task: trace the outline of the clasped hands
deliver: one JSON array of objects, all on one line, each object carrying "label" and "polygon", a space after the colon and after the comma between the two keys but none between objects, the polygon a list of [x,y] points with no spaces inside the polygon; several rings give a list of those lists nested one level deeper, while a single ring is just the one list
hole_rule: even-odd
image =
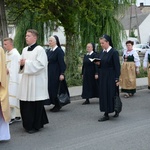
[{"label": "clasped hands", "polygon": [[20,66],[24,66],[25,64],[26,59],[21,59],[20,62]]}]

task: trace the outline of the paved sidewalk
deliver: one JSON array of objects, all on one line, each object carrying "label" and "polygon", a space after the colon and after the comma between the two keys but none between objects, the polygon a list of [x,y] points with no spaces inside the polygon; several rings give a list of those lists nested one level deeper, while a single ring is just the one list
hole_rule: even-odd
[{"label": "paved sidewalk", "polygon": [[[82,86],[76,86],[74,87],[69,87],[69,89],[70,95],[72,100],[76,100],[80,98],[79,97],[81,98],[82,88]],[[147,89],[148,85],[148,81],[147,77],[143,78],[137,78],[136,81],[137,86],[137,90],[146,89]]]}]

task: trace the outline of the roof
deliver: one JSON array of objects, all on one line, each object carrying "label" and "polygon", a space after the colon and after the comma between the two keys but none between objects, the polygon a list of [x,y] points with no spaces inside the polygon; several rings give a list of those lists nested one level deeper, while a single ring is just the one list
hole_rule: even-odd
[{"label": "roof", "polygon": [[[120,20],[125,30],[129,30],[130,26],[130,16],[131,18],[131,29],[137,29],[138,24],[140,25],[150,13],[150,9],[148,5],[143,5],[139,7],[135,6],[137,5],[133,5],[129,7],[125,12],[124,17],[123,16]],[[137,25],[136,15],[137,14],[138,23]],[[147,8],[149,9],[146,9]]]},{"label": "roof", "polygon": [[137,12],[137,14],[141,14],[142,13],[141,8],[142,7],[138,7],[135,5],[133,5],[129,7],[125,12],[125,16],[130,15],[132,9],[132,16],[136,14]]},{"label": "roof", "polygon": [[[123,25],[123,26],[125,30],[129,30],[130,26],[130,15],[128,15],[124,17],[120,20],[122,25]],[[139,25],[143,22],[150,13],[146,13],[148,14],[137,14],[138,22]],[[136,16],[135,14],[133,17],[132,15],[131,24],[131,29],[137,29],[137,25],[138,27],[137,23]]]}]

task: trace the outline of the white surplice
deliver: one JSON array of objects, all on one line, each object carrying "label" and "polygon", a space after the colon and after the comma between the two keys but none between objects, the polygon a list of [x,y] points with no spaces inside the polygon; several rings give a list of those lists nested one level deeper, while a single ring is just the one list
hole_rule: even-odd
[{"label": "white surplice", "polygon": [[8,139],[10,139],[10,135],[9,124],[8,122],[5,122],[4,117],[3,119],[1,108],[0,109],[0,141],[10,140]]},{"label": "white surplice", "polygon": [[25,64],[22,70],[20,70],[20,73],[22,73],[22,76],[19,88],[18,98],[23,101],[39,101],[44,100],[49,98],[48,91],[48,86],[47,67],[47,63],[48,65],[47,56],[45,50],[40,46],[36,46],[33,51],[28,51],[28,47],[25,47],[22,52],[22,58],[25,59],[26,59]]},{"label": "white surplice", "polygon": [[9,100],[11,111],[11,119],[14,119],[16,117],[20,117],[19,100],[17,98],[18,89],[21,76],[19,73],[19,70],[20,66],[19,62],[21,58],[21,56],[17,50],[18,49],[14,48],[10,51],[7,51],[6,54],[6,58],[7,68],[9,72],[8,75],[8,82],[9,96]]}]

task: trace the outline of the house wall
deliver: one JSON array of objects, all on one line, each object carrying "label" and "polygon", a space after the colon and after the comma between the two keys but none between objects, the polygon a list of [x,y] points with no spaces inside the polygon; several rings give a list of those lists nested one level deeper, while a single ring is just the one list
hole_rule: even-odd
[{"label": "house wall", "polygon": [[[45,33],[44,41],[44,45],[48,45],[48,37],[50,37],[52,35],[57,35],[59,37],[60,43],[60,44],[65,45],[66,43],[66,39],[64,31],[64,28],[61,26],[59,26],[56,30],[51,33],[53,34],[49,34],[52,32],[47,32],[49,33],[47,38]],[[14,39],[16,33],[16,29],[15,25],[8,25],[8,33],[10,38]],[[1,47],[1,43],[0,41],[0,45]]]},{"label": "house wall", "polygon": [[[139,26],[139,30],[141,43],[149,43],[150,41],[150,24],[149,26],[150,20],[150,13],[145,19]],[[138,32],[136,28],[134,32],[134,33],[137,38],[138,36]],[[125,30],[126,32],[127,37],[129,37],[129,30]]]},{"label": "house wall", "polygon": [[65,45],[66,43],[66,39],[64,29],[62,26],[59,26],[57,31],[55,31],[54,30],[53,35],[57,35],[59,37],[60,43],[61,44]]},{"label": "house wall", "polygon": [[[66,43],[66,39],[64,31],[64,28],[61,26],[60,26],[54,31],[53,32],[52,31],[48,33],[50,33],[52,32],[52,34],[50,34],[52,35],[48,34],[48,37],[51,37],[49,36],[56,35],[59,37],[60,44],[65,45]],[[48,43],[48,38],[47,39],[45,34],[45,40],[44,44],[47,45]]]},{"label": "house wall", "polygon": [[150,13],[150,6],[146,6],[148,7],[143,7],[141,10],[142,13]]},{"label": "house wall", "polygon": [[139,28],[140,33],[141,43],[148,43],[150,39],[150,13],[140,25]]},{"label": "house wall", "polygon": [[[136,28],[134,31],[134,35],[137,37],[138,36],[138,32]],[[129,37],[129,30],[125,30],[127,37]]]},{"label": "house wall", "polygon": [[8,36],[13,39],[14,39],[16,31],[15,33],[16,30],[14,29],[16,28],[15,25],[8,25]]}]

